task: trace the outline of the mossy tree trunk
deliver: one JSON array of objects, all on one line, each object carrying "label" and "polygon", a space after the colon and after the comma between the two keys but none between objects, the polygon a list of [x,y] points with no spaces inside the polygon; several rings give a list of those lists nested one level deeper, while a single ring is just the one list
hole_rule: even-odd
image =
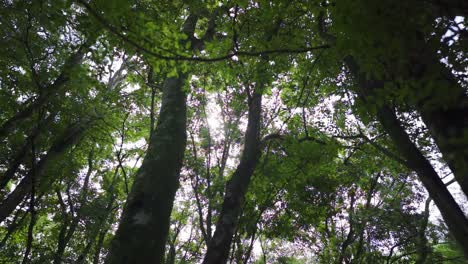
[{"label": "mossy tree trunk", "polygon": [[105,263],[114,264],[145,263],[163,263],[165,252],[165,246],[169,229],[170,217],[176,192],[179,186],[179,177],[182,165],[186,143],[186,94],[184,90],[184,85],[187,78],[187,74],[179,74],[178,77],[167,78],[163,86],[163,93],[162,104],[157,124],[151,138],[147,152],[142,164],[137,173],[122,214],[120,224],[111,245],[110,251]]}]

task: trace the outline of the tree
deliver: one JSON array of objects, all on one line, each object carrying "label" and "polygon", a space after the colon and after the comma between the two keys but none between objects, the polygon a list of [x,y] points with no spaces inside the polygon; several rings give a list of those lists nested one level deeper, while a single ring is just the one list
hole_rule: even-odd
[{"label": "tree", "polygon": [[467,132],[466,26],[467,5],[462,1],[250,1],[133,1],[47,0],[43,1],[5,1],[0,4],[0,42],[4,51],[0,56],[0,249],[0,262],[7,263],[421,263],[463,262],[467,253],[468,223],[465,202],[467,191]]}]

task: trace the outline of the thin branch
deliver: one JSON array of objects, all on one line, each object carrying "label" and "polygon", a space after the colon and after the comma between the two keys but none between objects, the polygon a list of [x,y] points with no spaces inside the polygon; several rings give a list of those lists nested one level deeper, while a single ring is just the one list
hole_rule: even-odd
[{"label": "thin branch", "polygon": [[376,149],[388,157],[394,160],[407,167],[409,166],[408,162],[386,148],[378,144],[372,139],[368,138],[359,128],[359,134],[357,135],[343,136],[333,136],[334,138],[347,139],[362,139],[366,142],[368,143]]}]

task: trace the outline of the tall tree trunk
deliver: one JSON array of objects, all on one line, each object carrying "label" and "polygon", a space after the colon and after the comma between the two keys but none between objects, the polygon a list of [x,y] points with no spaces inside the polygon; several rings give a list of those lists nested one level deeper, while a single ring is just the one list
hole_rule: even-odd
[{"label": "tall tree trunk", "polygon": [[162,263],[165,251],[165,245],[168,234],[170,217],[176,192],[179,186],[179,179],[186,143],[186,95],[184,91],[184,85],[188,75],[180,73],[178,78],[173,77],[166,79],[163,88],[162,104],[156,128],[151,138],[147,152],[142,164],[137,173],[123,212],[120,223],[106,260],[107,264],[142,263]]},{"label": "tall tree trunk", "polygon": [[226,185],[226,189],[221,211],[217,223],[215,232],[211,240],[204,258],[203,264],[222,264],[228,261],[230,247],[247,190],[252,175],[258,162],[261,153],[260,142],[261,110],[261,89],[256,89],[249,101],[249,106],[248,123],[245,138],[244,149],[241,157],[240,162],[232,176]]},{"label": "tall tree trunk", "polygon": [[[179,186],[179,175],[182,167],[187,138],[186,131],[186,119],[187,115],[186,94],[184,87],[189,74],[178,71],[178,77],[167,77],[164,82],[161,107],[156,127],[150,137],[150,142],[143,163],[136,174],[132,188],[129,194],[123,211],[118,229],[110,247],[106,260],[106,264],[143,263],[163,263],[165,254],[165,247],[169,231],[171,214],[176,192]],[[194,33],[199,16],[190,13],[185,21],[181,31],[190,38],[181,42],[184,46],[187,40],[191,42],[191,50],[197,50]]]},{"label": "tall tree trunk", "polygon": [[[200,180],[200,172],[197,166],[195,164],[194,169],[194,175],[191,176],[191,183],[195,198],[195,203],[197,208],[198,218],[198,222],[202,237],[206,245],[209,241],[205,227],[205,224],[202,203],[201,204],[199,185],[201,181]],[[198,156],[197,151],[195,144],[195,140],[192,132],[189,132],[192,145],[193,158],[196,162],[198,160]]]},{"label": "tall tree trunk", "polygon": [[48,167],[66,152],[70,148],[79,142],[83,135],[89,123],[83,124],[74,124],[69,126],[61,136],[57,138],[45,156],[40,161],[35,168],[35,172],[32,170],[24,177],[12,193],[8,195],[9,196],[0,203],[0,223],[4,221],[24,199],[31,191],[32,187],[32,179],[34,173],[34,180],[38,191],[41,191],[52,179],[49,177],[44,177]]},{"label": "tall tree trunk", "polygon": [[[427,76],[431,76],[428,82],[422,84],[428,87],[419,87],[414,89],[430,90],[428,95],[417,99],[414,103],[423,120],[442,154],[443,158],[447,163],[466,196],[468,197],[468,96],[466,93],[466,89],[462,87],[456,78],[448,68],[440,62],[438,57],[434,55],[435,51],[430,50],[421,52],[416,61],[411,63],[412,75],[413,80],[426,80]],[[432,90],[429,86],[437,84]]]},{"label": "tall tree trunk", "polygon": [[465,195],[468,197],[468,140],[466,135],[468,135],[468,97],[464,95],[460,96],[460,101],[465,102],[459,104],[460,107],[456,106],[445,109],[429,110],[425,110],[421,107],[418,107],[422,118],[439,148],[443,157],[456,179]]},{"label": "tall tree trunk", "polygon": [[[439,148],[443,156],[466,196],[468,196],[468,99],[466,88],[462,87],[451,71],[446,66],[442,64],[432,43],[428,43],[424,33],[416,31],[414,35],[418,40],[411,45],[406,47],[411,55],[408,59],[407,67],[401,73],[401,64],[394,65],[392,70],[393,61],[387,61],[385,67],[395,76],[405,79],[406,84],[417,83],[419,86],[412,89],[420,89],[422,96],[417,95],[406,99],[415,106]],[[432,0],[427,2],[441,8],[442,12],[446,15],[455,11],[468,12],[468,1],[458,0]],[[325,12],[321,12],[318,18],[318,32],[322,39],[331,45],[336,45],[336,37],[326,32],[324,16]],[[345,60],[349,68],[358,66],[350,55]],[[438,18],[438,12],[433,12],[432,20]],[[362,73],[353,71],[352,74],[358,77]],[[430,87],[436,85],[438,87]]]},{"label": "tall tree trunk", "polygon": [[[464,251],[465,255],[468,256],[468,221],[463,212],[450,193],[439,176],[430,163],[411,140],[402,125],[395,113],[384,101],[375,103],[377,110],[377,117],[385,130],[389,135],[396,147],[407,162],[409,169],[414,170],[439,209],[451,233]],[[383,88],[383,81],[378,81],[368,80],[364,74],[360,72],[359,67],[352,57],[348,56],[345,60],[348,67],[351,72],[355,77],[359,87],[357,88],[360,98],[364,101],[370,101],[374,89]]]}]

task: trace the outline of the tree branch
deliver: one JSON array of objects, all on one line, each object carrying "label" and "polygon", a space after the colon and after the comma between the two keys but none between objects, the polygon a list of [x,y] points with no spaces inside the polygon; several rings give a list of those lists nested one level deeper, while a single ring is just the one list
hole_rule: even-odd
[{"label": "tree branch", "polygon": [[232,58],[236,56],[259,56],[271,54],[295,54],[304,53],[316,50],[329,48],[329,45],[322,45],[311,47],[307,47],[296,49],[285,48],[279,49],[275,49],[259,51],[234,51],[222,56],[209,58],[205,57],[191,57],[182,55],[170,56],[164,55],[160,53],[151,50],[142,46],[136,41],[132,39],[120,32],[120,30],[116,28],[105,20],[102,16],[87,3],[83,0],[75,0],[80,4],[102,25],[110,32],[118,37],[125,42],[130,45],[138,51],[154,57],[160,59],[166,60],[181,61],[213,62],[221,61]]}]

